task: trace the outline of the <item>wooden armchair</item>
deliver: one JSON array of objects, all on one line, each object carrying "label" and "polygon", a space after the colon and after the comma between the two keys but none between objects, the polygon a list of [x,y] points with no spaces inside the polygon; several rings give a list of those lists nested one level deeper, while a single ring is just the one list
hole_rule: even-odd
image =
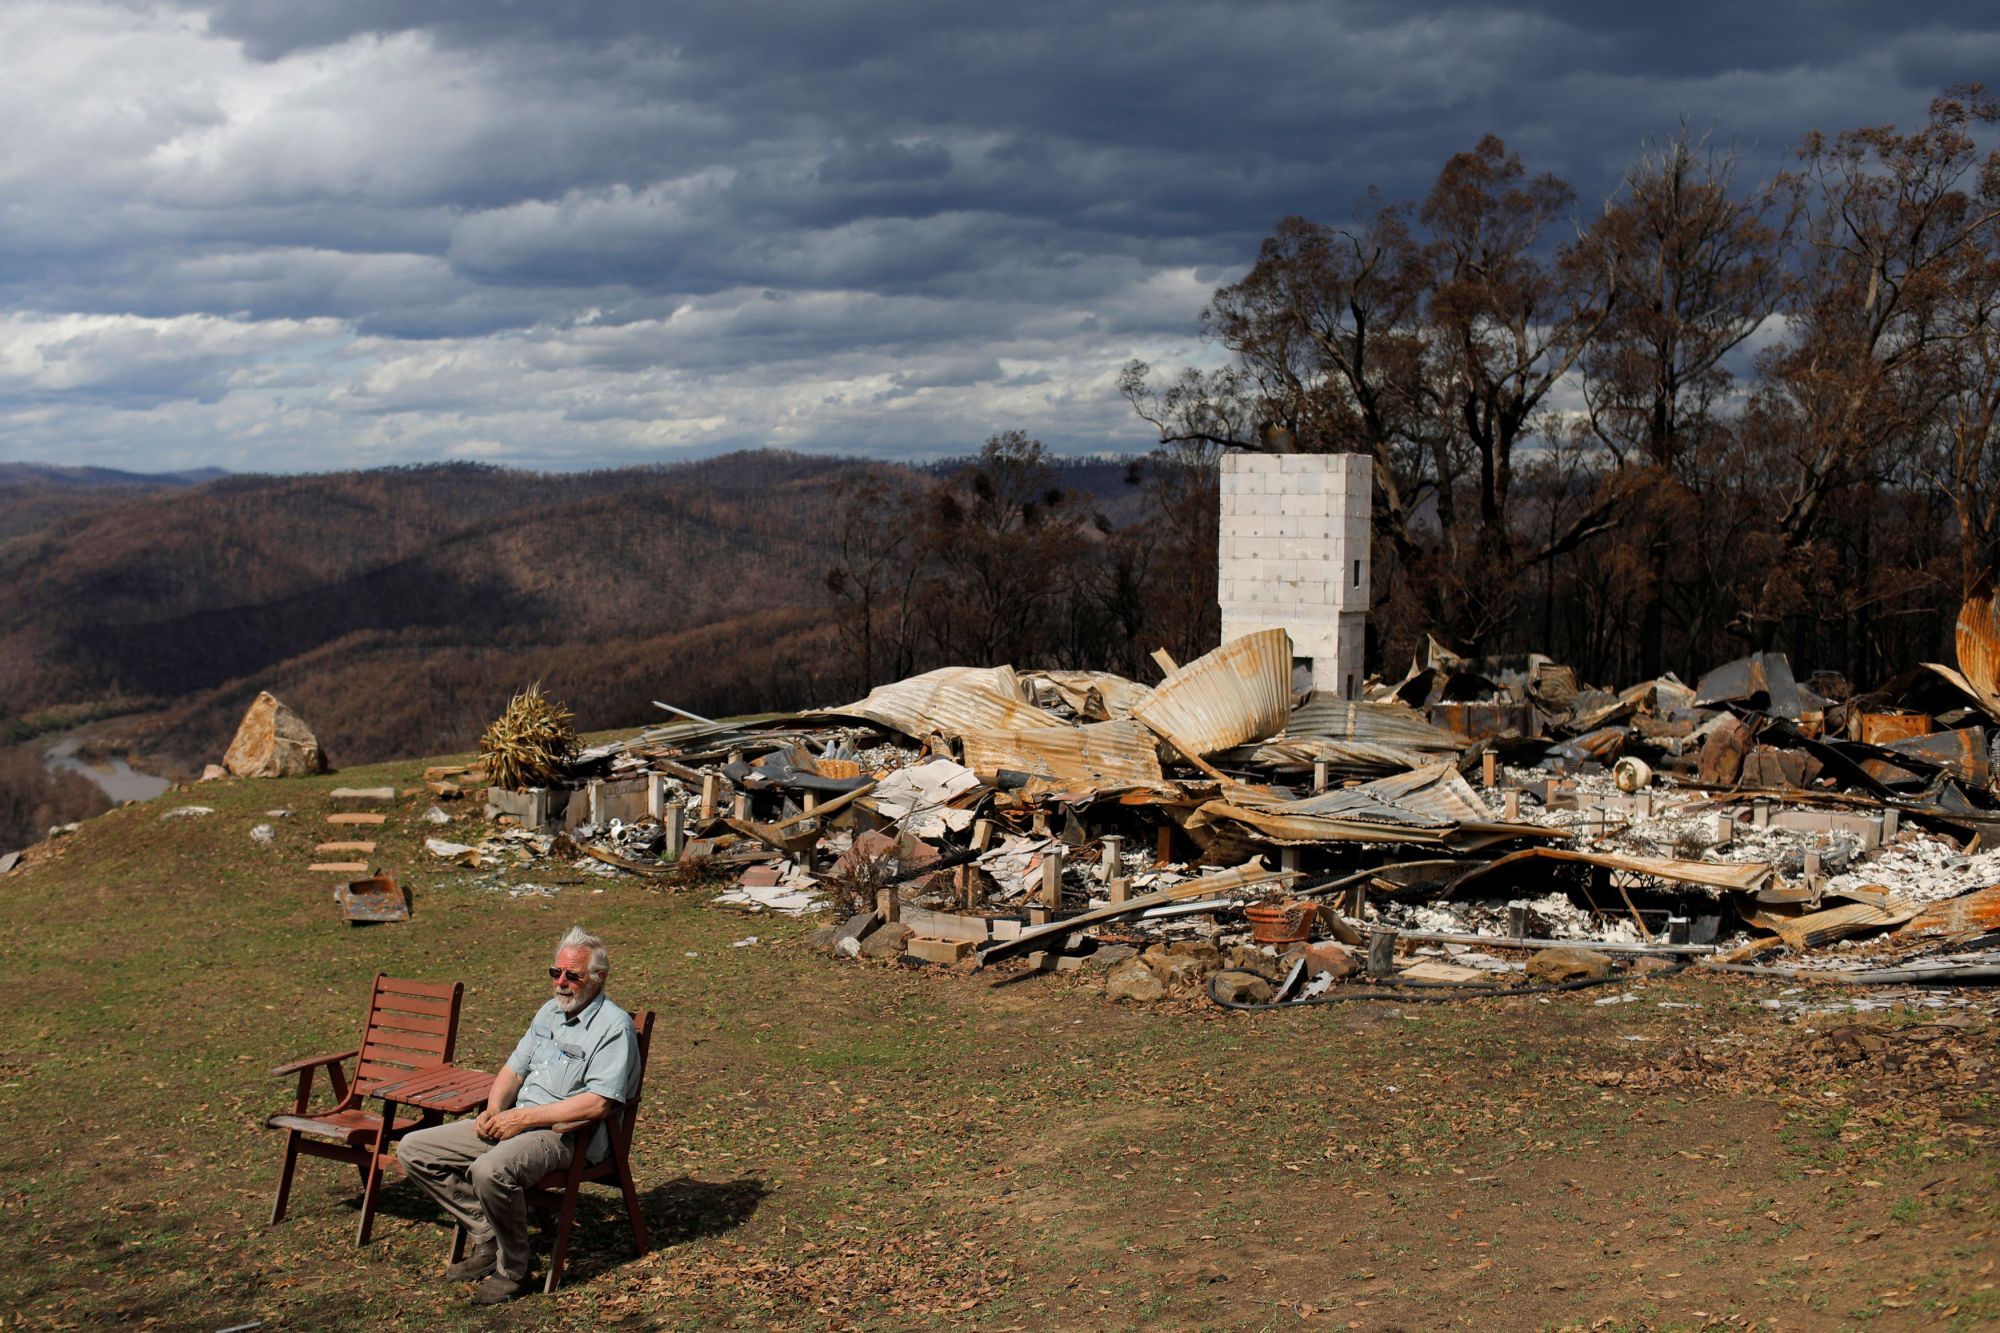
[{"label": "wooden armchair", "polygon": [[[435,1112],[395,1112],[391,1122],[365,1106],[365,1099],[378,1086],[408,1077],[417,1070],[448,1064],[453,1055],[463,993],[463,983],[449,985],[388,977],[377,973],[360,1046],[352,1050],[293,1061],[271,1071],[278,1076],[297,1074],[297,1090],[292,1110],[269,1117],[265,1126],[286,1131],[286,1140],[271,1221],[273,1225],[284,1219],[297,1158],[302,1154],[347,1162],[356,1167],[364,1187],[357,1245],[370,1238],[388,1144],[412,1130],[441,1120]],[[320,1111],[310,1109],[315,1070],[326,1068],[334,1102]],[[355,1062],[351,1080],[342,1066],[351,1057]]]},{"label": "wooden armchair", "polygon": [[[577,1135],[576,1150],[568,1169],[549,1173],[525,1190],[530,1204],[545,1213],[553,1211],[556,1217],[554,1238],[543,1289],[545,1294],[554,1291],[564,1270],[581,1185],[591,1182],[613,1183],[621,1190],[637,1256],[643,1256],[650,1247],[649,1233],[642,1214],[630,1162],[630,1146],[640,1106],[648,1063],[655,1013],[649,1009],[635,1018],[640,1067],[630,1099],[606,1122],[610,1147],[603,1161],[593,1164],[587,1161],[587,1150],[596,1122],[571,1122],[555,1126],[558,1131]],[[454,1263],[464,1256],[468,1236],[462,1227],[457,1227],[449,1258]]]}]

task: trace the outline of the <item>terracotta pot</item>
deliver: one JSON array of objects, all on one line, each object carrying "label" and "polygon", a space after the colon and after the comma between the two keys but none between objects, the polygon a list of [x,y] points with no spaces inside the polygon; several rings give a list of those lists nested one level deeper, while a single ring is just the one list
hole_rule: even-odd
[{"label": "terracotta pot", "polygon": [[1251,924],[1253,940],[1261,944],[1286,945],[1304,942],[1308,939],[1317,908],[1309,902],[1287,905],[1255,904],[1245,908],[1245,914]]}]

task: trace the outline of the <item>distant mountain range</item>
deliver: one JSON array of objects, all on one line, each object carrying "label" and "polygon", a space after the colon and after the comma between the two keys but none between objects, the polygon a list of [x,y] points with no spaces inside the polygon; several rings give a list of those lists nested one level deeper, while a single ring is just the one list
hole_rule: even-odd
[{"label": "distant mountain range", "polygon": [[[585,730],[653,721],[655,697],[708,715],[827,702],[861,685],[837,651],[823,587],[835,554],[828,529],[836,484],[850,476],[901,472],[896,465],[758,451],[669,466],[564,474],[514,472],[481,465],[438,465],[298,476],[235,475],[213,471],[156,475],[0,463],[0,721],[18,733],[60,719],[128,710],[110,728],[165,768],[192,773],[219,756],[250,698],[268,688],[306,717],[338,765],[467,749],[512,693],[533,680],[573,708]],[[1122,461],[1062,465],[1059,484],[1089,494],[1113,525],[1132,521],[1141,503]]]},{"label": "distant mountain range", "polygon": [[111,487],[137,487],[152,488],[193,486],[230,475],[226,470],[215,468],[163,473],[137,473],[98,467],[76,467],[26,462],[0,462],[0,486],[41,485],[80,489]]}]

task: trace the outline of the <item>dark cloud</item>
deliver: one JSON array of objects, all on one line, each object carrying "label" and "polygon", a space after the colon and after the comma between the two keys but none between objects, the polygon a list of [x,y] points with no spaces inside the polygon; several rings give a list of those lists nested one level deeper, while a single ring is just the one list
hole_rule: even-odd
[{"label": "dark cloud", "polygon": [[1208,291],[1240,273],[1278,217],[1345,218],[1370,184],[1397,198],[1420,196],[1449,155],[1496,131],[1531,165],[1571,179],[1587,212],[1644,145],[1683,124],[1737,145],[1746,178],[1780,169],[1804,131],[1917,120],[1938,88],[1995,65],[2000,29],[1988,5],[1823,3],[1641,5],[1529,0],[1499,6],[1168,0],[941,7],[912,0],[594,0],[178,0],[22,1],[0,16],[12,76],[0,99],[14,136],[1,168],[0,334],[0,438],[17,458],[70,441],[119,466],[150,447],[167,464],[313,466],[456,455],[570,466],[748,444],[955,453],[1008,426],[1082,448],[1146,442],[1115,393],[1116,367],[1135,354],[1162,366],[1203,358],[1194,319]]}]

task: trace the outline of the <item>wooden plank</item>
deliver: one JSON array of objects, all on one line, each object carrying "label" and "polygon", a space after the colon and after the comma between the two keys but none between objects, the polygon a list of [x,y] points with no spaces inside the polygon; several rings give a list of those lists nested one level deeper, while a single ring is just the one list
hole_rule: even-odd
[{"label": "wooden plank", "polygon": [[358,788],[341,787],[332,790],[329,794],[330,799],[343,800],[359,800],[379,802],[393,801],[396,797],[396,790],[392,787]]},{"label": "wooden plank", "polygon": [[372,855],[377,847],[374,841],[331,841],[316,844],[314,851],[320,854],[350,852],[364,855]]},{"label": "wooden plank", "polygon": [[815,810],[798,814],[765,827],[775,832],[780,832],[794,824],[813,818],[826,816],[872,792],[878,785],[872,781],[865,785],[842,794],[818,806]]},{"label": "wooden plank", "polygon": [[380,813],[352,813],[345,812],[327,815],[327,823],[335,825],[381,825],[387,822],[387,815]]},{"label": "wooden plank", "polygon": [[366,874],[369,866],[364,862],[323,862],[310,864],[307,869],[312,872],[323,872],[347,874]]}]

